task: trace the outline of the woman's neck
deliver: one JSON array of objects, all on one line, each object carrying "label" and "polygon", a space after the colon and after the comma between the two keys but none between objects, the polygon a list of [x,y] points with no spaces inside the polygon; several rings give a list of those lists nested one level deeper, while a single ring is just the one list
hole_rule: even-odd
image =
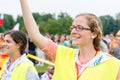
[{"label": "woman's neck", "polygon": [[14,55],[9,56],[10,58],[10,63],[8,67],[6,68],[9,70],[11,66],[21,55],[19,54],[15,54],[17,55],[12,56]]},{"label": "woman's neck", "polygon": [[10,56],[10,63],[14,63],[14,61],[18,59],[21,55],[20,53],[16,53]]},{"label": "woman's neck", "polygon": [[79,54],[78,57],[80,62],[85,62],[93,58],[96,54],[96,49],[95,51],[94,47],[89,47],[91,48],[84,47],[86,48],[80,48]]}]

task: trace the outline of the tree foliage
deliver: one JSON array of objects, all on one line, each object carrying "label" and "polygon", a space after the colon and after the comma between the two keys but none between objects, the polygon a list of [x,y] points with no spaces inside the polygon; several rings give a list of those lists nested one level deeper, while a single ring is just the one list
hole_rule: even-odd
[{"label": "tree foliage", "polygon": [[0,27],[0,32],[4,32],[4,31],[12,29],[15,23],[14,19],[13,19],[12,15],[6,14],[4,14],[4,20],[3,18],[4,22],[4,23],[2,27]]},{"label": "tree foliage", "polygon": [[[60,14],[56,16],[55,14],[51,14],[49,13],[45,14],[45,13],[40,14],[38,13],[34,13],[32,14],[38,26],[41,33],[44,34],[47,32],[51,34],[68,34],[70,33],[69,29],[71,25],[73,20],[71,16],[70,16],[66,13],[61,12]],[[104,34],[108,34],[112,32],[114,32],[114,33],[120,29],[120,13],[119,13],[115,15],[117,16],[116,17],[115,20],[112,16],[108,15],[101,16],[99,17],[102,23],[103,27],[103,32]],[[23,32],[27,32],[25,28],[24,21],[23,22],[23,17],[19,15],[18,15],[16,20],[13,19],[12,15],[6,14],[4,14],[4,24],[1,28],[0,26],[0,32],[6,32],[4,31],[12,29],[15,25],[17,23],[21,24],[20,25],[20,30],[25,31]]]},{"label": "tree foliage", "polygon": [[118,29],[117,25],[119,24],[116,24],[116,20],[111,16],[110,15],[106,15],[104,16],[100,16],[101,21],[103,26],[103,33],[106,34],[115,33]]}]

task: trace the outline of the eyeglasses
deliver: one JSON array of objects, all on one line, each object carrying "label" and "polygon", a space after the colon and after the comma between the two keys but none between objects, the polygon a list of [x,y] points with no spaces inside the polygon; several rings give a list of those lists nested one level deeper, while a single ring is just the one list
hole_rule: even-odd
[{"label": "eyeglasses", "polygon": [[70,31],[71,31],[75,28],[76,31],[88,30],[92,30],[90,28],[86,28],[82,26],[78,25],[76,26],[72,26],[70,27]]}]

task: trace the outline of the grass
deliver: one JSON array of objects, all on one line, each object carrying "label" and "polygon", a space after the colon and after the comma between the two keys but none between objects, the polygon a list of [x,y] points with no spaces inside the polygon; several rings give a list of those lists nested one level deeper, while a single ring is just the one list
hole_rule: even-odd
[{"label": "grass", "polygon": [[44,72],[48,70],[49,70],[48,67],[47,63],[46,65],[45,63],[44,66],[35,65],[35,67],[38,73],[40,72]]}]

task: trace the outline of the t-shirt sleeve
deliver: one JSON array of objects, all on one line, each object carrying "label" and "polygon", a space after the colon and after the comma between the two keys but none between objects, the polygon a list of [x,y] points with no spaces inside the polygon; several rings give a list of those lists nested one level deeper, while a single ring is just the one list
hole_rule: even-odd
[{"label": "t-shirt sleeve", "polygon": [[52,59],[54,59],[55,61],[56,51],[58,46],[51,40],[49,38],[48,43],[42,50],[46,55]]}]

